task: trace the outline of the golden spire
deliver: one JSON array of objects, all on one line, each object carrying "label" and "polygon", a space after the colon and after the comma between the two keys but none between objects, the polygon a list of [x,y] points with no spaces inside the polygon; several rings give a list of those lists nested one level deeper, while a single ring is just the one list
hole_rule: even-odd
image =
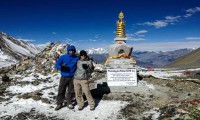
[{"label": "golden spire", "polygon": [[124,37],[126,37],[125,32],[125,27],[124,29],[125,25],[125,24],[123,20],[124,16],[123,12],[120,12],[118,18],[119,16],[119,20],[117,22],[116,37],[126,38]]},{"label": "golden spire", "polygon": [[120,12],[118,17],[121,19],[125,18],[124,17],[124,15],[122,11]]}]

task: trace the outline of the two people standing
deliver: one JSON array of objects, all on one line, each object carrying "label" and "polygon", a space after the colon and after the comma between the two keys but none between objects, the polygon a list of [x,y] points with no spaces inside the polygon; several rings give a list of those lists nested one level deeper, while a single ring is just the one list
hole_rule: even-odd
[{"label": "two people standing", "polygon": [[65,98],[66,89],[68,86],[67,99],[67,106],[69,109],[73,109],[74,108],[71,102],[74,93],[74,89],[75,91],[76,100],[78,104],[78,110],[82,110],[84,106],[84,101],[82,92],[83,93],[84,93],[90,106],[90,110],[94,110],[95,108],[95,103],[93,98],[90,92],[88,80],[90,77],[93,70],[93,64],[92,62],[87,55],[87,54],[83,49],[80,53],[80,59],[79,57],[75,55],[76,50],[74,46],[68,46],[67,50],[68,52],[67,54],[60,57],[56,63],[56,68],[61,71],[61,77],[58,89],[57,101],[57,105],[55,109],[56,110],[58,110],[62,108],[62,103],[64,102]]}]

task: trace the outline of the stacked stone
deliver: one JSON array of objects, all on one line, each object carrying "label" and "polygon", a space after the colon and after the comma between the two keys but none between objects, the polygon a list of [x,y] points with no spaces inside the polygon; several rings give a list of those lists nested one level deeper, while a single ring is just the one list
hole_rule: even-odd
[{"label": "stacked stone", "polygon": [[[60,56],[66,53],[66,47],[69,45],[65,44],[56,43],[52,43],[48,45],[47,45],[43,51],[35,56],[35,58],[30,58],[24,59],[18,63],[14,65],[0,69],[0,95],[4,93],[6,89],[9,86],[13,84],[19,83],[18,79],[19,80],[20,80],[25,77],[31,75],[29,74],[34,73],[34,77],[36,77],[37,79],[38,75],[36,74],[41,74],[45,76],[53,73],[58,72],[55,68],[55,63],[59,56]],[[38,85],[39,84],[38,82],[40,81],[34,81],[32,84]],[[49,80],[47,79],[43,80],[42,79],[40,80],[44,82]],[[20,84],[23,84],[23,82],[20,82]],[[15,76],[18,75],[20,76]],[[29,84],[28,82],[27,84]]]},{"label": "stacked stone", "polygon": [[65,44],[56,43],[52,43],[48,45],[47,45],[43,51],[41,52],[43,53],[38,54],[35,59],[35,73],[39,73],[43,75],[47,75],[53,73],[58,71],[55,68],[55,63],[59,57],[60,56],[66,53],[66,47],[69,45]]}]

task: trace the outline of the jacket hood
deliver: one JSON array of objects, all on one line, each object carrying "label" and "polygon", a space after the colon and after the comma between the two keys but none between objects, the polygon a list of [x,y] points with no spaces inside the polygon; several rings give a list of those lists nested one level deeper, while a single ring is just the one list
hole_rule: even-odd
[{"label": "jacket hood", "polygon": [[76,49],[75,46],[71,45],[67,47],[67,51],[72,50],[74,50],[76,53]]}]

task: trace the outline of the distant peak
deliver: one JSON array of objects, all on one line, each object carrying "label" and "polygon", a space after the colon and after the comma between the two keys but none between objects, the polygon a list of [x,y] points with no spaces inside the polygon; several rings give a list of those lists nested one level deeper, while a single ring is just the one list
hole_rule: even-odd
[{"label": "distant peak", "polygon": [[86,49],[87,53],[90,54],[107,54],[108,53],[105,49],[101,48],[93,48],[89,49]]}]

